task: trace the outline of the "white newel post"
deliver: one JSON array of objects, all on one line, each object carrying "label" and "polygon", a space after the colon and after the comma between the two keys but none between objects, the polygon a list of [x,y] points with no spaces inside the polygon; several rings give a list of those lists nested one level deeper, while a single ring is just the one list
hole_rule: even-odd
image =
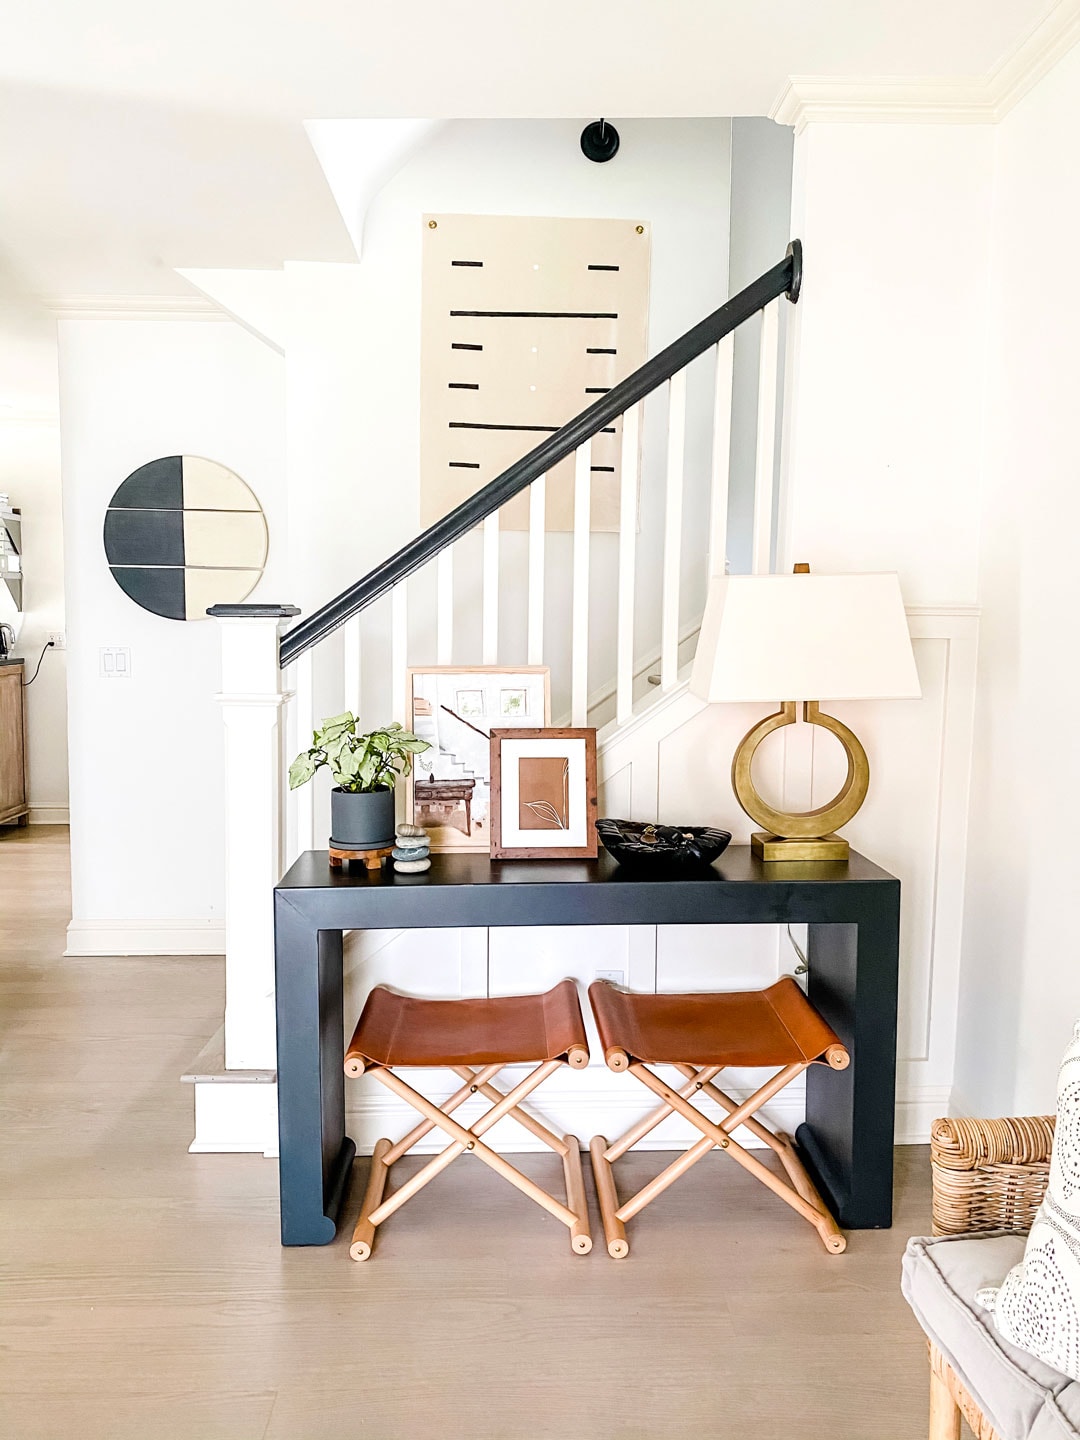
[{"label": "white newel post", "polygon": [[278,658],[279,639],[287,621],[300,612],[293,606],[243,605],[214,607],[209,613],[220,622],[223,687],[220,696],[226,736],[225,825],[226,964],[225,1070],[272,1070],[276,1064],[274,993],[273,891],[284,869],[284,743],[286,694]]}]

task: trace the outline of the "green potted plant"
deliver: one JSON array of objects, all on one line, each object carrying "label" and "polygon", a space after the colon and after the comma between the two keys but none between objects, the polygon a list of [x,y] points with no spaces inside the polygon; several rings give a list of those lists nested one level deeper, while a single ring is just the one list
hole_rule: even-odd
[{"label": "green potted plant", "polygon": [[413,756],[430,749],[430,745],[395,722],[369,733],[358,733],[359,721],[350,711],[323,721],[322,726],[313,733],[313,746],[296,757],[289,770],[290,790],[308,782],[320,767],[327,766],[336,785],[331,793],[331,845],[336,848],[358,850],[383,848],[394,843],[395,827],[394,788],[398,774],[409,774]]}]

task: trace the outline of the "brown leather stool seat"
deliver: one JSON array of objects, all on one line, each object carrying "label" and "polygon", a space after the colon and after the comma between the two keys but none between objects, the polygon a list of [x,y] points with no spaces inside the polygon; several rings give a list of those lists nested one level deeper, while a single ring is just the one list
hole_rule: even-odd
[{"label": "brown leather stool seat", "polygon": [[589,994],[605,1054],[615,1050],[649,1063],[760,1067],[808,1064],[824,1056],[833,1047],[847,1055],[833,1031],[820,1016],[791,977],[785,977],[763,991],[672,994],[632,994],[603,981],[592,984]]},{"label": "brown leather stool seat", "polygon": [[[420,1112],[423,1120],[396,1144],[382,1138],[375,1145],[365,1195],[349,1253],[358,1261],[370,1258],[376,1227],[461,1154],[469,1151],[569,1227],[573,1253],[586,1255],[592,1246],[577,1137],[557,1136],[519,1104],[563,1064],[578,1068],[588,1065],[589,1049],[576,988],[568,979],[544,994],[444,1001],[406,996],[379,985],[370,992],[344,1059],[346,1075],[370,1074]],[[480,1136],[508,1114],[562,1157],[567,1200],[564,1205],[483,1143]],[[385,1200],[383,1194],[391,1165],[437,1126],[452,1142]],[[396,1068],[449,1068],[466,1083],[438,1107],[396,1074]],[[478,1093],[493,1102],[491,1108],[467,1129],[453,1118],[453,1112]],[[506,1065],[531,1063],[537,1066],[506,1094],[491,1082]]]},{"label": "brown leather stool seat", "polygon": [[[814,1062],[843,1070],[849,1063],[848,1051],[792,978],[786,976],[765,990],[733,993],[634,994],[597,980],[588,993],[609,1068],[629,1072],[662,1100],[663,1104],[611,1145],[602,1135],[593,1138],[590,1148],[609,1252],[617,1259],[629,1254],[624,1224],[716,1146],[724,1150],[815,1226],[829,1253],[841,1253],[847,1244],[787,1135],[772,1132],[753,1113]],[[630,1200],[619,1204],[611,1166],[673,1111],[691,1121],[703,1136]],[[712,1083],[721,1070],[730,1067],[780,1068],[747,1100],[739,1104]],[[740,1124],[775,1152],[788,1175],[788,1184],[732,1138]],[[719,1125],[702,1115],[690,1101],[700,1095],[717,1102],[726,1113]],[[688,1083],[675,1091],[648,1067],[657,1064],[674,1066]]]},{"label": "brown leather stool seat", "polygon": [[347,1053],[369,1064],[405,1067],[481,1066],[497,1061],[502,1065],[563,1059],[572,1065],[586,1065],[590,1055],[576,987],[567,979],[545,994],[471,999],[436,1000],[411,997],[378,985],[370,992]]}]

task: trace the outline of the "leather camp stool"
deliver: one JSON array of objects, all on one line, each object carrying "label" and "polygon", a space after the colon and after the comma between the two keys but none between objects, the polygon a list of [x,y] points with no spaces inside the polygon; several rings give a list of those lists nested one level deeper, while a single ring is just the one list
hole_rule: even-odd
[{"label": "leather camp stool", "polygon": [[[469,1151],[569,1228],[573,1253],[586,1255],[592,1248],[578,1139],[571,1135],[559,1137],[519,1106],[526,1097],[563,1065],[587,1067],[590,1051],[574,982],[565,980],[545,994],[445,1001],[407,997],[378,985],[369,994],[345,1057],[345,1073],[352,1077],[367,1072],[419,1112],[423,1120],[396,1144],[382,1138],[376,1143],[362,1206],[349,1251],[355,1261],[369,1259],[377,1227],[461,1154]],[[486,1131],[508,1114],[562,1157],[567,1203],[550,1195],[480,1140]],[[437,1126],[452,1142],[384,1200],[383,1195],[391,1165]],[[449,1068],[465,1083],[439,1107],[396,1074],[399,1068]],[[452,1119],[452,1112],[477,1093],[494,1103],[469,1129]],[[506,1094],[491,1083],[504,1066],[530,1062],[537,1066]]]},{"label": "leather camp stool", "polygon": [[[847,1051],[792,978],[786,977],[764,990],[751,992],[683,994],[634,994],[616,988],[604,980],[592,983],[589,994],[607,1064],[614,1072],[628,1071],[664,1102],[611,1145],[602,1135],[592,1138],[590,1150],[609,1255],[623,1259],[629,1252],[624,1225],[714,1147],[721,1148],[814,1226],[828,1251],[837,1255],[847,1243],[801,1162],[789,1136],[773,1132],[753,1116],[758,1109],[815,1062],[843,1070],[850,1062]],[[703,1136],[630,1199],[620,1205],[611,1166],[674,1111],[690,1121]],[[740,1105],[712,1083],[721,1070],[730,1067],[780,1067],[774,1075]],[[776,1153],[791,1183],[787,1183],[731,1137],[741,1124]],[[720,1125],[701,1114],[690,1101],[699,1094],[716,1102],[726,1114]],[[648,1067],[657,1064],[672,1066],[686,1078],[686,1084],[675,1091]]]}]

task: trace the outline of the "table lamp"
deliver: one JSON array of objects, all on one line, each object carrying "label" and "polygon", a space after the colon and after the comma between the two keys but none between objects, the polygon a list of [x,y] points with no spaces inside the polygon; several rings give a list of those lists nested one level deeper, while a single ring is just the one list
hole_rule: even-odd
[{"label": "table lamp", "polygon": [[[737,747],[732,766],[732,785],[742,809],[765,829],[752,835],[752,852],[765,861],[846,861],[850,846],[834,832],[853,818],[866,797],[870,768],[864,748],[849,728],[818,708],[822,700],[917,698],[921,693],[897,574],[810,575],[808,565],[797,565],[793,575],[731,576],[712,579],[689,688],[709,702],[775,701],[782,707],[755,724]],[[770,733],[796,722],[796,701],[803,701],[803,721],[824,727],[839,739],[847,758],[847,779],[830,802],[805,813],[788,814],[772,807],[757,793],[750,773],[755,750]]]}]

